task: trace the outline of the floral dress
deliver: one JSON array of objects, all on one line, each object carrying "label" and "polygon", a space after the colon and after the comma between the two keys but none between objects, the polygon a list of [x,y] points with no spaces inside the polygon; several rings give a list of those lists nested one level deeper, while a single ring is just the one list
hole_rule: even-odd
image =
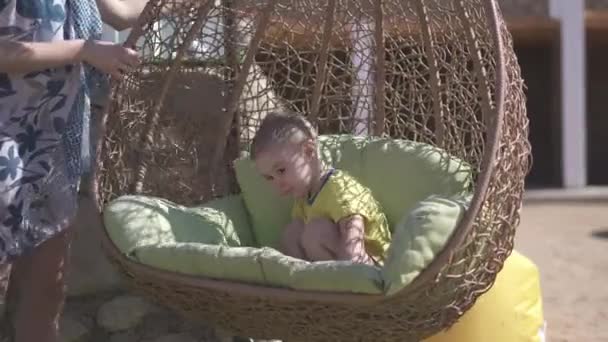
[{"label": "floral dress", "polygon": [[[0,263],[12,261],[68,227],[75,216],[77,208],[77,190],[80,175],[87,170],[88,142],[88,126],[90,110],[89,90],[92,86],[93,70],[89,67],[79,64],[21,74],[0,73]],[[98,10],[94,0],[0,0],[0,39],[29,42],[46,42],[78,38],[99,38],[102,26]]]}]

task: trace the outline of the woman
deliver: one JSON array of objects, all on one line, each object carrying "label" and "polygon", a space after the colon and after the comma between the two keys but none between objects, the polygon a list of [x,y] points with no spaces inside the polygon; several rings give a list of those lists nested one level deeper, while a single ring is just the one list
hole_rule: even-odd
[{"label": "woman", "polygon": [[129,27],[134,23],[145,5],[144,0],[0,0],[0,112],[0,265],[13,264],[11,276],[18,282],[19,297],[15,313],[14,340],[18,342],[58,342],[58,318],[62,309],[64,297],[64,276],[70,239],[69,228],[77,210],[77,194],[80,176],[88,169],[88,117],[90,113],[90,95],[106,81],[97,71],[117,77],[139,62],[136,52],[116,44],[98,41],[102,31],[101,19],[119,30]]}]

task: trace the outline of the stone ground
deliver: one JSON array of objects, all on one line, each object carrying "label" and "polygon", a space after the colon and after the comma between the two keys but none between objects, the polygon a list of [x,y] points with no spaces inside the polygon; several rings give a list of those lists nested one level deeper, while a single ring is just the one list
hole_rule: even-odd
[{"label": "stone ground", "polygon": [[591,191],[581,196],[575,195],[567,201],[532,200],[525,203],[522,213],[522,223],[519,229],[515,247],[537,264],[540,269],[545,319],[547,320],[547,342],[595,342],[608,341],[608,290],[606,286],[608,282],[608,200],[608,196],[599,196]]},{"label": "stone ground", "polygon": [[63,342],[139,342],[211,342],[219,341],[213,330],[199,323],[190,322],[170,313],[139,297],[125,294],[106,294],[70,299],[67,304],[66,312],[63,318]]},{"label": "stone ground", "polygon": [[[115,292],[68,298],[64,314],[60,321],[61,329],[61,342],[216,342],[239,341],[242,339],[225,336],[219,336],[215,330],[199,322],[192,322],[184,319],[139,297],[128,293]],[[1,337],[0,341],[5,342]]]},{"label": "stone ground", "polygon": [[[540,200],[531,196],[532,200],[526,202],[522,211],[522,221],[516,241],[516,248],[535,262],[541,271],[545,318],[548,323],[548,342],[608,341],[608,292],[605,287],[608,281],[608,201],[572,199],[568,202]],[[232,338],[220,338],[213,330],[200,323],[186,321],[138,297],[120,290],[115,277],[101,259],[82,258],[75,263],[73,275],[70,279],[72,296],[68,301],[62,322],[63,342],[203,342],[230,341]],[[90,247],[83,240],[95,240],[94,235],[78,239],[74,250],[78,255]],[[90,272],[97,269],[102,271]]]}]

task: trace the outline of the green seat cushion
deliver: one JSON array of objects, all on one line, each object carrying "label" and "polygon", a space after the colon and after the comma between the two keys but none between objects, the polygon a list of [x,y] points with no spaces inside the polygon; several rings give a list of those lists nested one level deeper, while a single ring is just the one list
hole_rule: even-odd
[{"label": "green seat cushion", "polygon": [[383,284],[380,271],[377,267],[346,262],[318,262],[312,263],[286,256],[269,247],[258,248],[248,247],[230,247],[219,245],[209,245],[197,243],[175,243],[140,247],[135,252],[134,257],[141,262],[162,269],[197,276],[257,284],[273,287],[280,287],[300,290],[361,293],[366,294],[381,294],[383,290]]},{"label": "green seat cushion", "polygon": [[272,248],[262,248],[259,260],[266,280],[269,284],[301,290],[360,293],[367,294],[381,294],[383,290],[383,284],[380,267],[365,265],[344,261],[309,262],[286,256]]},{"label": "green seat cushion", "polygon": [[[233,215],[244,210],[237,196],[229,197],[201,208],[186,208],[161,199],[139,196],[124,196],[110,203],[104,212],[106,226],[111,238],[123,253],[140,262],[158,268],[190,275],[229,280],[302,290],[330,291],[375,294],[393,294],[409,284],[434,258],[442,249],[460,220],[470,200],[469,195],[457,195],[449,197],[433,195],[418,203],[397,225],[385,264],[383,268],[340,261],[320,262],[312,263],[286,256],[271,247],[242,246],[234,223],[247,218]],[[208,206],[223,207],[222,211]]]},{"label": "green seat cushion", "polygon": [[189,208],[158,198],[139,196],[123,196],[109,203],[104,211],[105,225],[111,239],[124,254],[142,263],[162,269],[192,275],[302,290],[334,291],[373,294],[392,294],[406,286],[427,266],[444,247],[467,207],[470,196],[464,195],[469,184],[469,168],[462,162],[431,146],[412,142],[375,138],[366,138],[340,135],[321,137],[321,152],[324,160],[329,164],[349,171],[370,188],[385,210],[393,229],[393,239],[383,268],[338,261],[312,263],[286,256],[277,251],[279,231],[290,219],[291,203],[275,195],[269,185],[256,172],[250,159],[242,159],[236,162],[237,175],[243,194],[212,201],[201,207]]},{"label": "green seat cushion", "polygon": [[382,275],[384,282],[384,292],[390,295],[400,290],[412,282],[430,263],[442,250],[460,221],[470,202],[471,195],[456,195],[448,197],[436,195],[432,195],[416,204],[411,212],[407,213],[396,226],[388,252],[386,261],[382,270]]},{"label": "green seat cushion", "polygon": [[262,250],[254,247],[234,247],[193,242],[187,243],[169,242],[164,244],[142,246],[134,251],[133,258],[140,262],[161,269],[191,275],[217,279],[234,280],[250,283],[264,283],[264,278],[260,268],[258,257]]},{"label": "green seat cushion", "polygon": [[211,202],[204,207],[189,208],[158,198],[139,196],[123,196],[109,203],[104,210],[105,225],[111,239],[124,254],[141,263],[161,269],[197,276],[303,290],[336,291],[375,294],[382,293],[383,285],[380,269],[374,266],[361,265],[350,262],[324,262],[312,263],[286,256],[271,247],[259,248],[247,245],[252,241],[247,215],[239,196],[233,196]]}]

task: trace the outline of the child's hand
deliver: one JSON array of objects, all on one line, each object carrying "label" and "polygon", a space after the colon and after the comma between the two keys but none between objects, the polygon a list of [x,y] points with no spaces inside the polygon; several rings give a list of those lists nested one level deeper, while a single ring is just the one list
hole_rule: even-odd
[{"label": "child's hand", "polygon": [[111,42],[98,41],[90,40],[85,43],[82,54],[83,61],[88,63],[96,68],[117,78],[122,77],[122,74],[131,68],[137,66],[139,63],[139,58],[137,52],[133,50]]}]

